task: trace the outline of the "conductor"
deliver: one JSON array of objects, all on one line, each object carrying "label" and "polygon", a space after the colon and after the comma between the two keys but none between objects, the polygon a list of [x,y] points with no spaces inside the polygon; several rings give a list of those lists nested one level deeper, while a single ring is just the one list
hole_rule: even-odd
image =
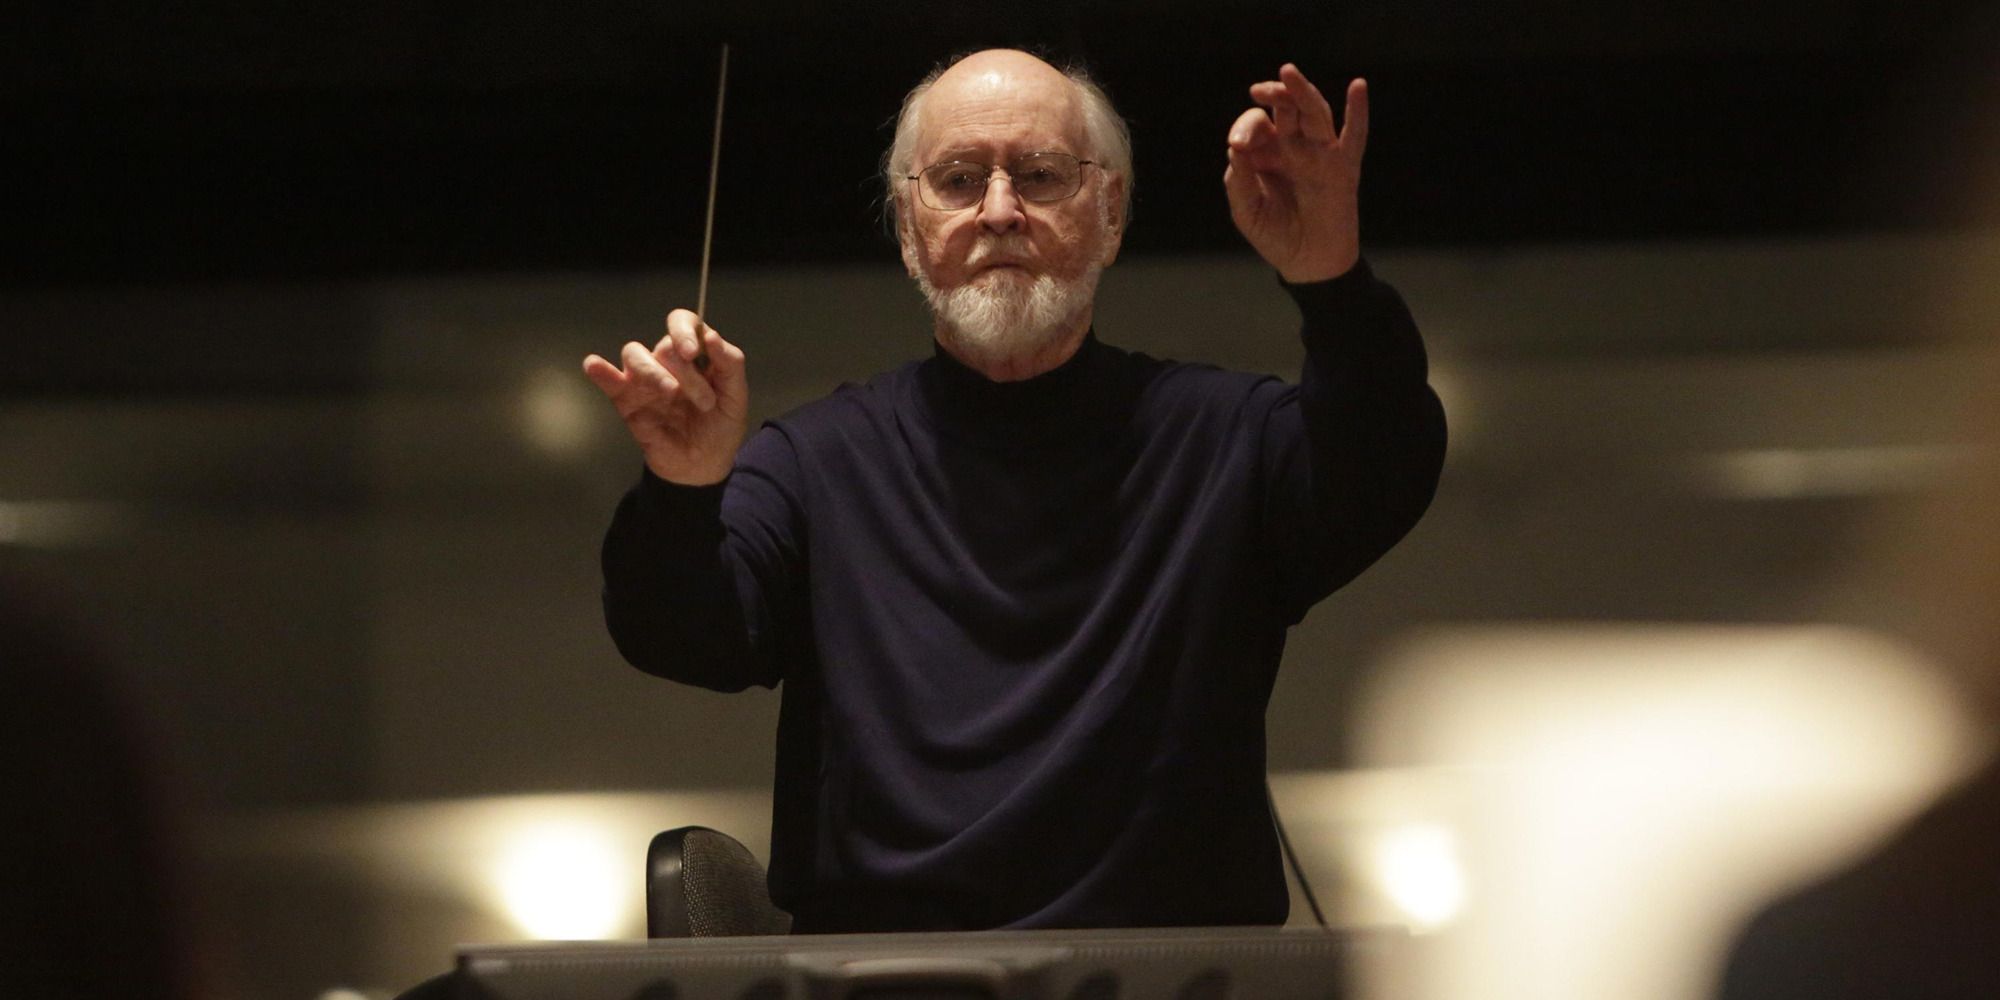
[{"label": "conductor", "polygon": [[688,310],[673,310],[658,344],[626,343],[617,362],[591,355],[583,371],[613,402],[643,454],[645,471],[618,507],[602,548],[605,618],[620,652],[642,671],[720,691],[782,685],[769,886],[800,932],[1282,923],[1289,899],[1264,795],[1266,709],[1289,626],[1399,542],[1430,504],[1443,459],[1445,427],[1417,330],[1402,301],[1360,258],[1356,197],[1369,122],[1366,83],[1348,84],[1340,123],[1322,92],[1291,63],[1249,89],[1253,104],[1228,128],[1223,186],[1235,223],[1300,309],[1304,360],[1298,383],[1131,353],[1100,340],[1091,320],[1098,277],[1120,250],[1133,176],[1127,127],[1088,77],[1013,50],[985,50],[939,68],[906,96],[883,173],[904,264],[932,311],[932,354],[769,421],[747,438],[746,354]]}]

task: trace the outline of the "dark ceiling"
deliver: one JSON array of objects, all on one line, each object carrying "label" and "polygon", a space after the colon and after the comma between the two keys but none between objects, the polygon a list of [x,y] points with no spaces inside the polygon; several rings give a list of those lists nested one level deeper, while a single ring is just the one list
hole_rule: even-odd
[{"label": "dark ceiling", "polygon": [[776,0],[710,5],[357,1],[277,14],[269,3],[73,4],[25,20],[5,56],[4,133],[10,170],[6,285],[17,288],[214,279],[286,279],[546,268],[687,266],[697,257],[718,42],[734,45],[716,247],[721,264],[885,259],[892,252],[874,219],[876,159],[901,92],[943,54],[988,44],[1030,44],[1086,59],[1134,122],[1139,174],[1131,254],[1209,251],[1237,246],[1220,196],[1221,138],[1251,83],[1290,58],[1323,82],[1367,74],[1376,102],[1364,202],[1367,239],[1376,246],[1673,238],[1946,227],[1987,221],[1965,203],[1979,173],[1997,162],[1994,5],[1943,2],[1711,3],[1640,13],[1566,3],[1334,3],[1267,6],[1246,14],[1224,4],[1112,2],[826,6]]}]

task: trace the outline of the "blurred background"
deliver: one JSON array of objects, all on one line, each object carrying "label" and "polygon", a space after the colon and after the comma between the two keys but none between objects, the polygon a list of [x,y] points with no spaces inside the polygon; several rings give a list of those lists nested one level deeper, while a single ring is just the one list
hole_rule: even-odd
[{"label": "blurred background", "polygon": [[1772,901],[1870,857],[1989,759],[2000,678],[2000,478],[1992,473],[2000,288],[2000,16],[1976,2],[1699,3],[1639,11],[1551,2],[1226,5],[1194,2],[961,5],[360,3],[335,6],[71,4],[30,15],[0,43],[7,210],[0,232],[0,664],[26,877],[10,880],[9,941],[43,942],[50,983],[113,966],[169,995],[257,1000],[387,995],[447,966],[456,942],[640,936],[640,863],[652,832],[705,822],[765,850],[776,694],[713,695],[646,677],[621,663],[599,622],[596,544],[639,463],[615,416],[578,372],[581,356],[656,337],[664,312],[693,302],[718,42],[733,43],[710,319],[749,351],[756,417],[928,352],[926,318],[878,221],[876,162],[901,93],[941,56],[975,46],[1034,43],[1087,60],[1132,121],[1139,177],[1125,257],[1104,279],[1097,329],[1109,342],[1166,356],[1293,374],[1295,315],[1227,220],[1221,139],[1251,84],[1292,59],[1324,86],[1365,74],[1375,99],[1363,208],[1367,253],[1425,328],[1454,441],[1438,502],[1406,543],[1295,629],[1269,717],[1274,788],[1312,880],[1337,923],[1416,932],[1368,988],[1426,998],[1694,998],[1715,995],[1747,920]]}]

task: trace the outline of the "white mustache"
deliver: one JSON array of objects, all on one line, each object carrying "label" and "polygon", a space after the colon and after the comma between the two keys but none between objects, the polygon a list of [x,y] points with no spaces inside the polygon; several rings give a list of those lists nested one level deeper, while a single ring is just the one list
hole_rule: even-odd
[{"label": "white mustache", "polygon": [[984,238],[974,245],[967,258],[967,266],[976,268],[985,266],[996,257],[1004,262],[1023,261],[1030,257],[1030,248],[1025,237],[1010,235]]}]

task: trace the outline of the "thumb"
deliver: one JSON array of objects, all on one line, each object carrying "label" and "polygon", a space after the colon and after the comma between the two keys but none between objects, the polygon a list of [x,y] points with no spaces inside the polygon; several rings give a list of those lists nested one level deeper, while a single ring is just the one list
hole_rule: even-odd
[{"label": "thumb", "polygon": [[1269,116],[1260,108],[1250,108],[1241,113],[1231,125],[1228,134],[1227,146],[1232,150],[1251,150],[1263,146],[1276,137],[1276,129]]},{"label": "thumb", "polygon": [[1255,170],[1251,169],[1239,155],[1236,149],[1232,148],[1228,152],[1229,164],[1224,173],[1224,183],[1233,219],[1240,228],[1256,217],[1261,208],[1265,195],[1262,181]]}]

